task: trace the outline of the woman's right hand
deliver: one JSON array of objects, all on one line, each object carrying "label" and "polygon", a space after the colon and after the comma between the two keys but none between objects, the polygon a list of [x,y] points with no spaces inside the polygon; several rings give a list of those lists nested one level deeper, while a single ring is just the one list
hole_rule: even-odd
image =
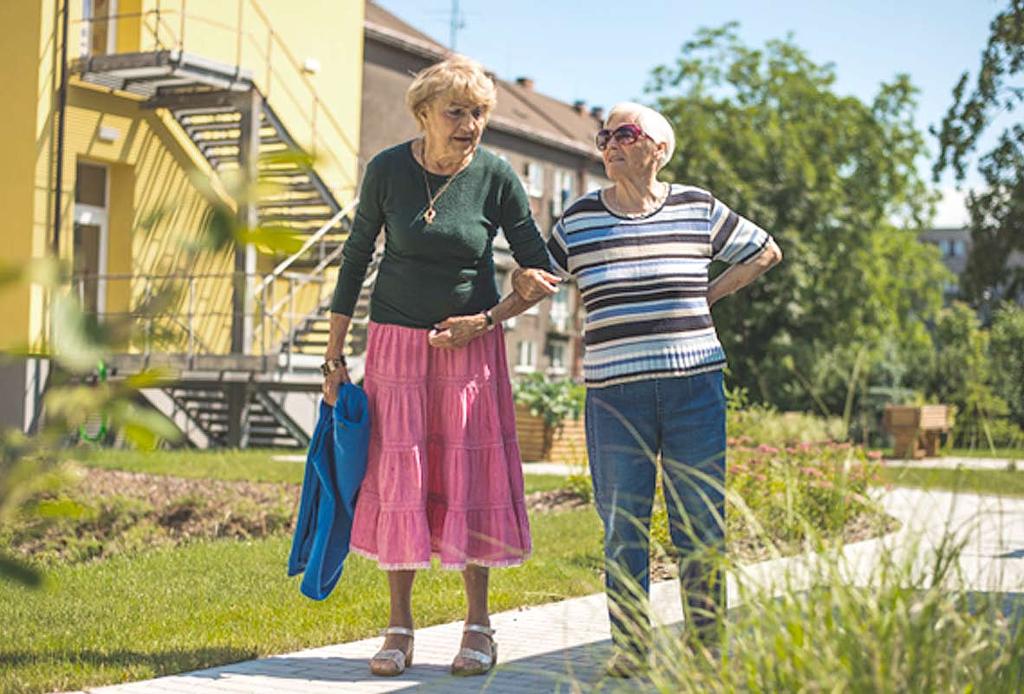
[{"label": "woman's right hand", "polygon": [[515,291],[523,300],[533,302],[538,301],[557,292],[560,281],[559,277],[544,270],[531,268],[517,268],[512,274],[512,284]]},{"label": "woman's right hand", "polygon": [[325,402],[329,405],[333,407],[337,399],[339,389],[341,384],[349,381],[346,365],[339,365],[336,369],[323,378],[322,391]]}]

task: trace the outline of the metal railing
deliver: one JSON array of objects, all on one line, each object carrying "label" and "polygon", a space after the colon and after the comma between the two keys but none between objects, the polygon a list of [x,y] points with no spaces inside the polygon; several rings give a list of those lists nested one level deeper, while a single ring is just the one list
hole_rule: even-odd
[{"label": "metal railing", "polygon": [[[275,98],[275,110],[283,112],[289,131],[316,161],[325,163],[334,176],[327,176],[327,183],[341,199],[356,191],[359,165],[358,148],[326,104],[310,78],[307,68],[300,63],[288,45],[274,28],[270,19],[257,0],[235,0],[233,23],[214,16],[193,11],[187,0],[156,0],[154,8],[143,12],[109,14],[80,19],[76,23],[88,30],[97,22],[138,20],[144,37],[158,50],[174,50],[208,56],[210,47],[209,30],[221,31],[233,44],[233,56],[226,57],[238,68],[246,68],[253,74],[256,85],[266,99]],[[352,170],[336,153],[345,152],[352,156],[356,169]],[[220,9],[222,17],[229,0],[219,0],[213,7]],[[207,41],[201,42],[193,38],[201,26]]]},{"label": "metal railing", "polygon": [[296,312],[295,289],[298,282],[324,284],[324,278],[285,272],[282,277],[289,285],[288,296],[272,314],[267,309],[274,284],[265,285],[262,295],[250,295],[241,315],[236,316],[225,297],[230,297],[236,282],[252,287],[263,276],[238,272],[185,274],[75,274],[70,283],[85,313],[94,317],[99,323],[117,327],[117,332],[128,337],[121,348],[147,357],[155,353],[173,353],[185,355],[191,359],[199,355],[231,354],[231,326],[239,319],[251,327],[251,353],[266,356],[282,348],[283,342],[273,342],[275,336],[293,337],[295,328],[308,314]]}]

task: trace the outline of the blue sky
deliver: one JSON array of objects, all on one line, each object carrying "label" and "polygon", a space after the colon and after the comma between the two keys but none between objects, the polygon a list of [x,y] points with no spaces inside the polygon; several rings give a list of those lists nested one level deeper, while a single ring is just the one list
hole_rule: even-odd
[{"label": "blue sky", "polygon": [[[795,40],[818,63],[835,63],[838,91],[870,100],[880,83],[904,71],[920,89],[917,123],[921,129],[939,122],[950,103],[952,87],[965,69],[975,73],[991,20],[1006,3],[1000,0],[820,0],[816,2],[805,0],[720,0],[712,1],[632,0],[577,2],[565,0],[459,0],[464,24],[457,37],[457,50],[475,58],[508,80],[523,75],[534,78],[537,90],[568,102],[577,99],[608,107],[621,100],[642,99],[644,85],[653,66],[673,62],[680,47],[700,26],[718,26],[728,21],[739,20],[741,37],[751,46],[792,33]],[[451,0],[376,0],[381,6],[447,46],[450,34]],[[964,215],[949,178],[940,184],[948,195],[939,210],[936,224],[956,224]]]}]

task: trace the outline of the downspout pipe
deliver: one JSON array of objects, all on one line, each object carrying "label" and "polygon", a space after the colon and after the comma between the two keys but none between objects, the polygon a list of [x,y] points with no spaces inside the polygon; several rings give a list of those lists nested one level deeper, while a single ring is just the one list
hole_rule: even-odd
[{"label": "downspout pipe", "polygon": [[68,47],[69,13],[68,0],[64,0],[61,22],[62,38],[60,56],[60,83],[58,97],[58,124],[56,158],[54,209],[54,223],[51,244],[51,250],[55,258],[59,257],[60,247],[60,238],[62,226],[62,205],[64,162],[66,109],[67,105],[68,77],[67,51]]}]

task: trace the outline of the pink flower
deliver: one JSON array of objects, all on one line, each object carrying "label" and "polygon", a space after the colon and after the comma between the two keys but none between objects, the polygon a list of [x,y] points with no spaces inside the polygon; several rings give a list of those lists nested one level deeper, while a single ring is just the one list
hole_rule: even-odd
[{"label": "pink flower", "polygon": [[775,454],[779,453],[779,449],[766,444],[762,444],[757,447],[758,451],[769,454]]},{"label": "pink flower", "polygon": [[882,451],[872,450],[867,453],[868,458],[873,460],[877,460],[882,459],[883,455]]}]

